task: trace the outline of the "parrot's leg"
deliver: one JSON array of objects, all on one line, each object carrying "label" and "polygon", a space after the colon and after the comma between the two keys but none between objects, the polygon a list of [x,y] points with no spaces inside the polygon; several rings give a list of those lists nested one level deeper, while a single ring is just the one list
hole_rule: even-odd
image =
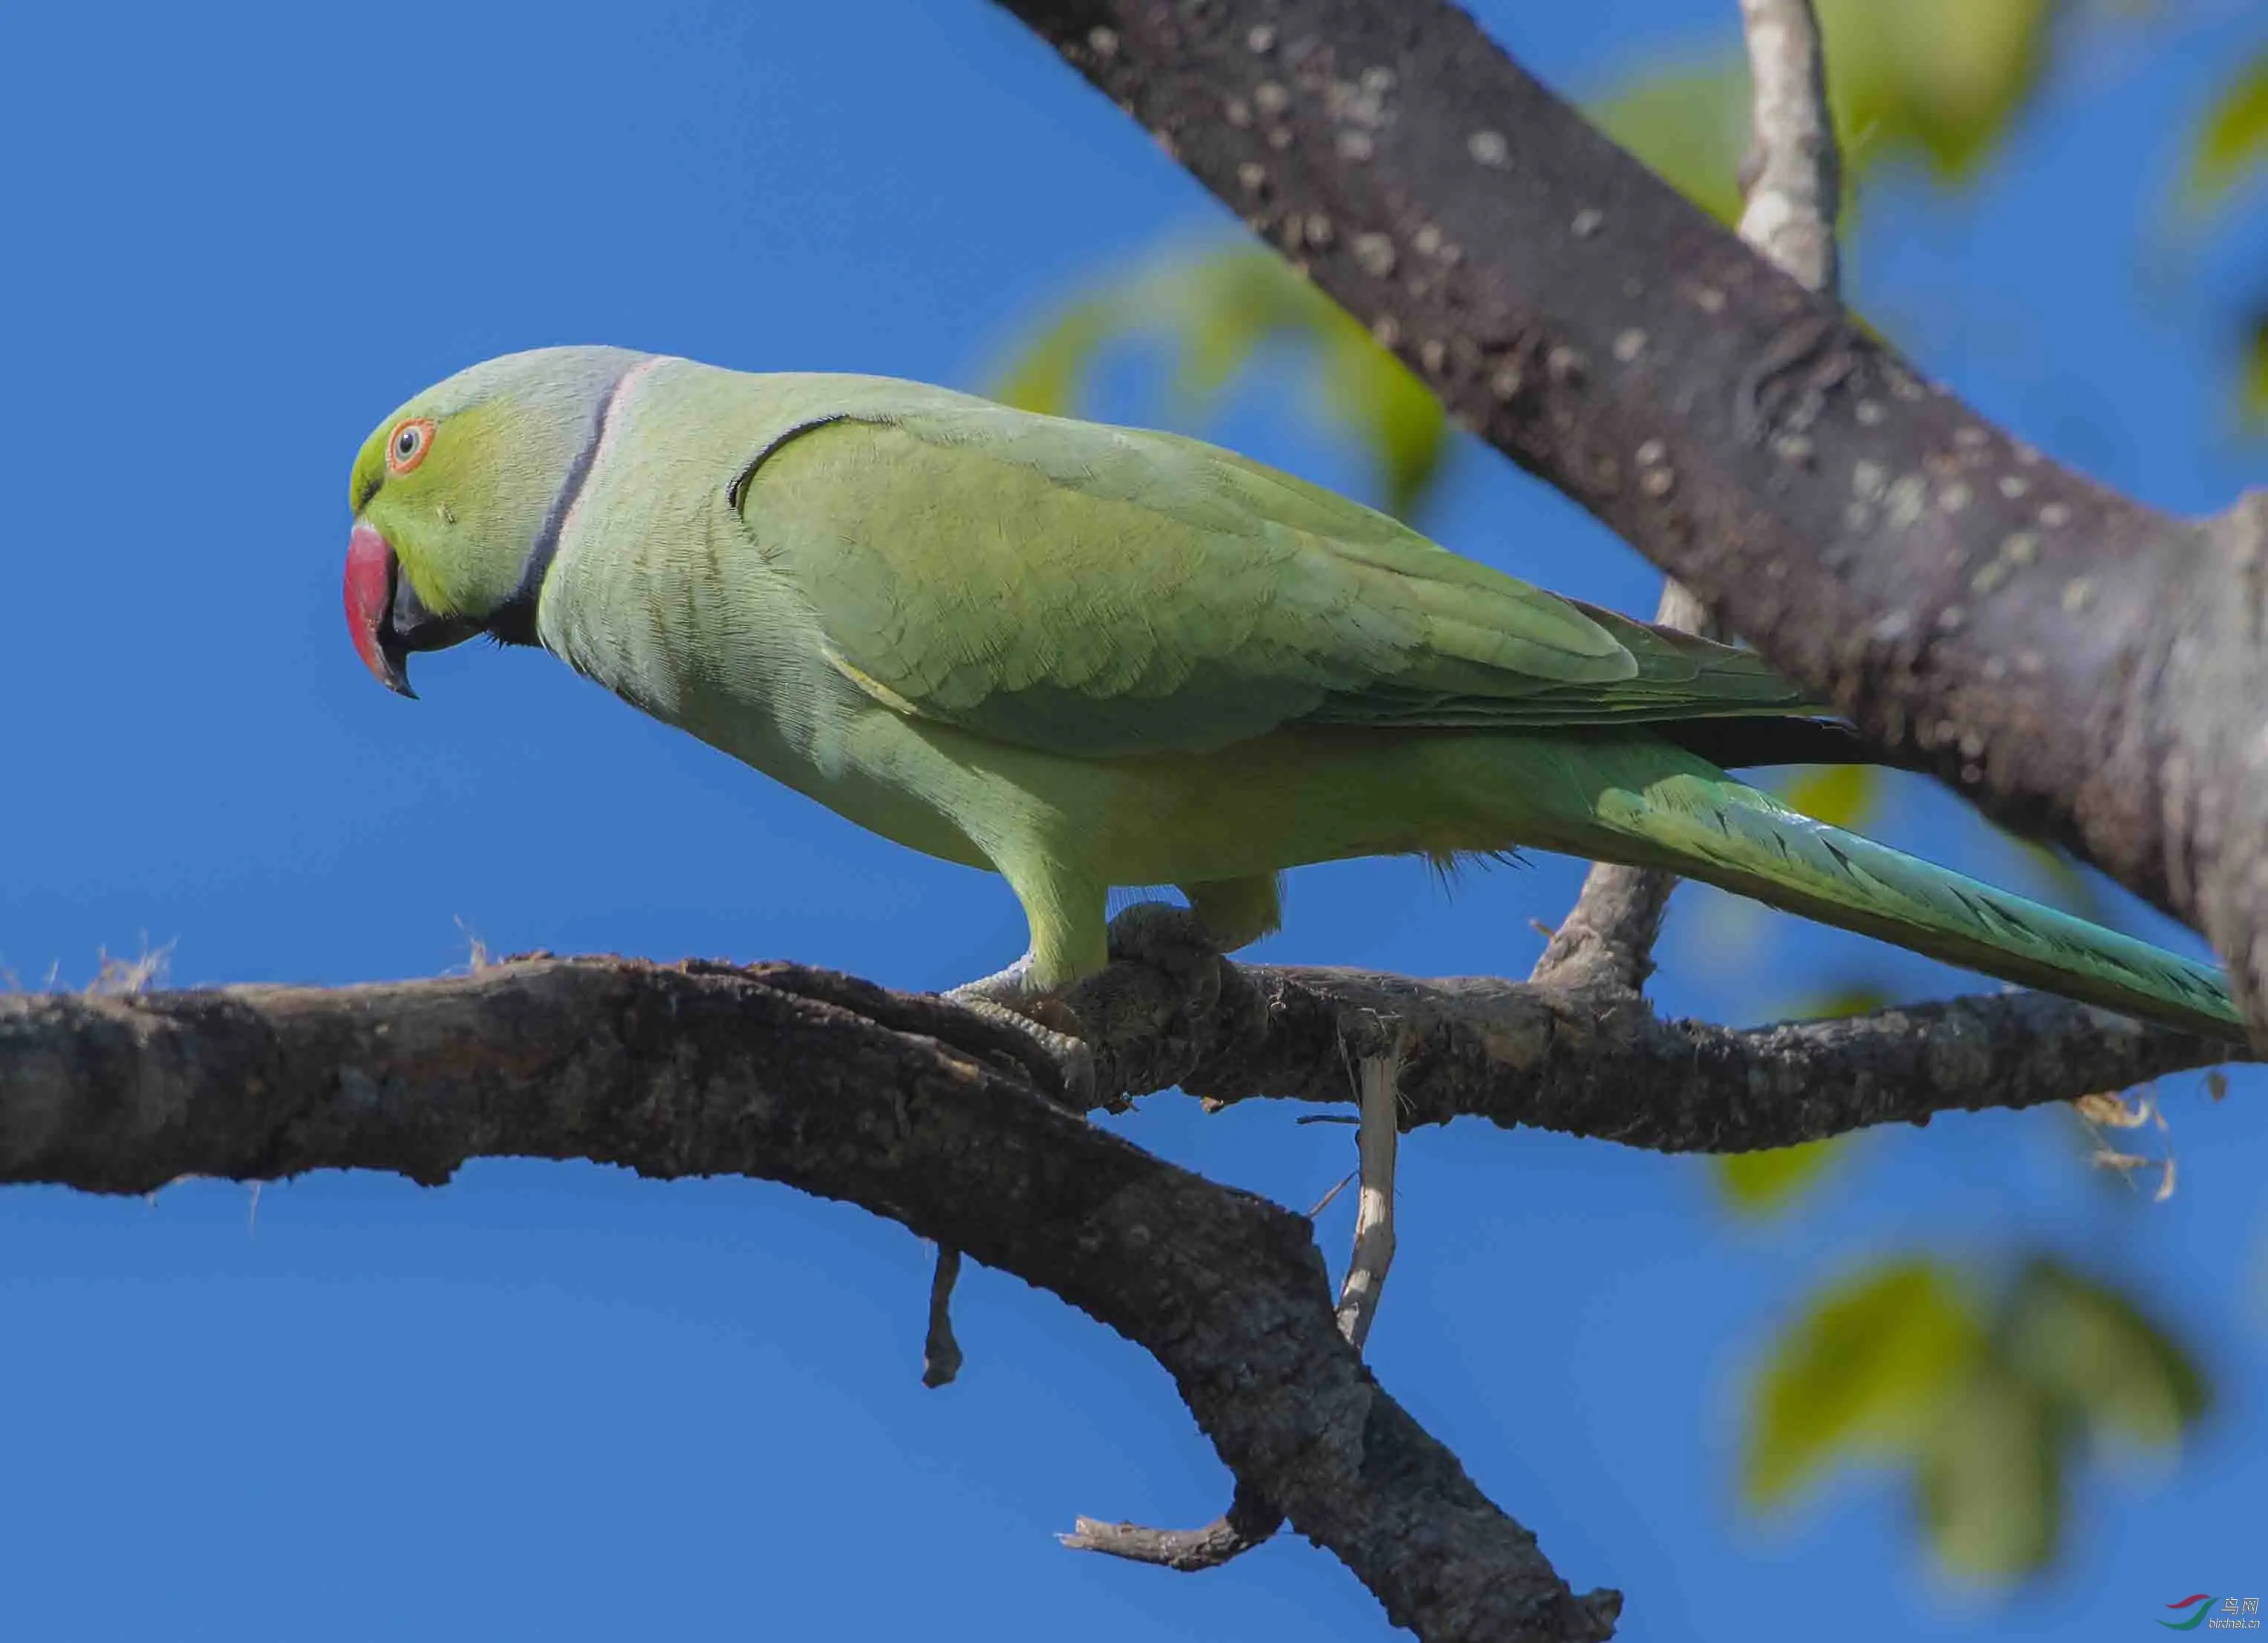
[{"label": "parrot's leg", "polygon": [[1006,877],[1026,911],[1032,941],[1026,953],[1009,967],[947,991],[946,997],[1017,1029],[1040,1044],[1064,1070],[1067,1086],[1082,1102],[1091,1097],[1094,1077],[1092,1051],[1079,1039],[1080,1023],[1059,998],[1072,984],[1106,967],[1109,957],[1105,886],[1042,848],[1002,851],[994,855],[996,869]]},{"label": "parrot's leg", "polygon": [[1281,883],[1279,875],[1264,874],[1233,879],[1185,884],[1177,886],[1204,924],[1208,936],[1219,952],[1233,952],[1279,929],[1282,921]]},{"label": "parrot's leg", "polygon": [[1031,937],[1027,951],[1009,967],[954,989],[951,995],[961,999],[982,999],[1038,1017],[1034,1008],[1052,1001],[1076,982],[1105,968],[1110,957],[1107,921],[1107,890],[1102,883],[1040,847],[990,852],[997,870],[1006,878],[1026,912]]}]

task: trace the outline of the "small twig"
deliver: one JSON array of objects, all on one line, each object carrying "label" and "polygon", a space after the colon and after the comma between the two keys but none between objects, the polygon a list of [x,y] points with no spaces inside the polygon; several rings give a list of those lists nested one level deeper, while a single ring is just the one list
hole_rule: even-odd
[{"label": "small twig", "polygon": [[950,1315],[950,1302],[961,1265],[961,1251],[949,1245],[939,1244],[931,1288],[924,1354],[923,1385],[932,1389],[949,1384],[955,1379],[964,1360],[954,1332]]},{"label": "small twig", "polygon": [[1831,293],[1839,281],[1835,230],[1840,205],[1841,163],[1827,99],[1824,55],[1811,0],[1740,0],[1753,87],[1751,143],[1741,172],[1746,206],[1738,229],[1742,238],[1810,290]]},{"label": "small twig", "polygon": [[[1366,1342],[1395,1252],[1393,1204],[1398,1143],[1397,1100],[1398,1057],[1365,1057],[1356,1073],[1362,1109],[1359,1170],[1338,1182],[1309,1213],[1312,1220],[1359,1174],[1360,1184],[1352,1258],[1341,1293],[1336,1319],[1343,1336],[1359,1352]],[[1283,1520],[1281,1513],[1241,1481],[1227,1513],[1205,1527],[1187,1530],[1160,1529],[1128,1522],[1108,1523],[1081,1515],[1072,1532],[1057,1537],[1064,1546],[1190,1573],[1219,1567],[1270,1538]]]},{"label": "small twig", "polygon": [[[1398,1056],[1364,1057],[1355,1070],[1361,1106],[1358,1171],[1339,1181],[1308,1214],[1312,1221],[1359,1175],[1360,1181],[1352,1256],[1336,1315],[1341,1333],[1359,1353],[1366,1340],[1395,1252],[1393,1204],[1398,1137]],[[1270,1538],[1282,1521],[1282,1513],[1240,1480],[1228,1512],[1199,1529],[1177,1530],[1078,1517],[1072,1532],[1057,1537],[1064,1546],[1192,1573],[1219,1567]]]},{"label": "small twig", "polygon": [[1395,1253],[1394,1208],[1395,1177],[1398,1144],[1398,1056],[1366,1057],[1359,1064],[1357,1080],[1362,1110],[1359,1147],[1360,1183],[1352,1254],[1336,1315],[1342,1333],[1359,1352],[1364,1347]]},{"label": "small twig", "polygon": [[1313,1221],[1321,1215],[1344,1189],[1355,1180],[1359,1170],[1349,1171],[1337,1181],[1307,1213],[1307,1219]]},{"label": "small twig", "polygon": [[1247,1485],[1240,1482],[1226,1514],[1211,1523],[1191,1530],[1161,1530],[1125,1522],[1109,1523],[1082,1516],[1075,1520],[1074,1530],[1057,1537],[1064,1546],[1191,1573],[1219,1567],[1270,1538],[1282,1522],[1282,1514]]},{"label": "small twig", "polygon": [[[1640,989],[1653,968],[1652,951],[1675,877],[1667,872],[1599,862],[1589,869],[1578,899],[1530,972],[1533,983],[1580,992],[1602,985],[1633,994]],[[1685,590],[1673,583],[1664,590],[1663,605]]]}]

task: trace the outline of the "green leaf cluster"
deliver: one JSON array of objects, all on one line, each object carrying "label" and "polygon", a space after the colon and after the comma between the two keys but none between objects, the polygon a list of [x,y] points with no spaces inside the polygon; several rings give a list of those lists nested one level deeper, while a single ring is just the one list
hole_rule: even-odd
[{"label": "green leaf cluster", "polygon": [[2264,308],[2250,322],[2241,393],[2241,413],[2247,425],[2255,432],[2268,436],[2268,308]]},{"label": "green leaf cluster", "polygon": [[1051,414],[1075,414],[1105,348],[1141,336],[1164,341],[1173,350],[1174,393],[1185,414],[1200,414],[1212,406],[1263,347],[1283,343],[1304,352],[1314,380],[1314,405],[1362,446],[1373,472],[1375,496],[1388,510],[1408,520],[1418,511],[1438,475],[1447,448],[1447,422],[1440,404],[1419,380],[1363,327],[1273,253],[1256,247],[1237,246],[1164,260],[1078,299],[1024,345],[993,390],[1005,403]]},{"label": "green leaf cluster", "polygon": [[2210,209],[2218,207],[2268,165],[2268,48],[2264,48],[2239,68],[2208,106],[2196,128],[2190,147],[2186,183],[2191,209]]},{"label": "green leaf cluster", "polygon": [[1992,1583],[2019,1578],[2047,1565],[2058,1549],[2073,1465],[2086,1444],[2112,1441],[2173,1449],[2208,1408],[2205,1377],[2169,1333],[2111,1287],[2042,1255],[1988,1298],[1976,1279],[1940,1261],[1908,1257],[1879,1262],[1822,1287],[1777,1336],[1750,1389],[1743,1434],[1742,1496],[1753,1510],[1783,1509],[1829,1471],[1854,1463],[1896,1465],[1909,1472],[1914,1515],[1939,1566],[1958,1577]]},{"label": "green leaf cluster", "polygon": [[[2214,96],[2194,127],[2189,144],[2183,195],[2187,213],[2195,220],[2226,218],[2268,172],[2268,46],[2264,46],[2237,67]],[[2250,315],[2237,327],[2240,358],[2235,383],[2239,428],[2256,436],[2268,435],[2268,286],[2255,291]]]},{"label": "green leaf cluster", "polygon": [[[1844,209],[1854,211],[1870,172],[1887,163],[1914,164],[1943,186],[1958,186],[1974,178],[2021,117],[2051,58],[2057,28],[2075,9],[2062,0],[1815,0],[1828,67],[1830,110],[1844,161]],[[1749,77],[1739,46],[1732,41],[1704,56],[1636,75],[1590,106],[1591,114],[1610,135],[1697,203],[1728,224],[1741,213],[1738,171],[1748,139]],[[2268,47],[2237,63],[2207,102],[2188,136],[2178,195],[2184,213],[2195,223],[2230,213],[2268,168]],[[2242,424],[2254,433],[2268,433],[2268,290],[2262,291],[2241,334],[2237,392]]]},{"label": "green leaf cluster", "polygon": [[[1815,0],[1829,73],[1830,105],[1844,159],[1846,207],[1871,168],[1890,161],[1918,162],[1942,182],[1959,183],[1972,176],[2018,117],[2047,60],[2057,0]],[[1727,224],[1736,219],[1742,204],[1736,179],[1748,137],[1749,77],[1737,43],[1703,59],[1640,75],[1591,106],[1591,114],[1610,135],[1687,195]]]}]

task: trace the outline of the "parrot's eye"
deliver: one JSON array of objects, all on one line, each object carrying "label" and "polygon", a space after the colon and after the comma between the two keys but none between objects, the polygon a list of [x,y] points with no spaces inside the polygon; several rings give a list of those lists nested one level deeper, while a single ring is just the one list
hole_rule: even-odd
[{"label": "parrot's eye", "polygon": [[430,449],[434,433],[434,425],[431,421],[417,419],[402,422],[393,432],[388,442],[387,460],[389,470],[397,474],[406,474],[420,466]]}]

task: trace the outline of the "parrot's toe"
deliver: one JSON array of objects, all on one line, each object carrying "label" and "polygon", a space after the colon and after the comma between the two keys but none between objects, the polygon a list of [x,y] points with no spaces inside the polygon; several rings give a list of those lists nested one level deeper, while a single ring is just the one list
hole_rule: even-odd
[{"label": "parrot's toe", "polygon": [[1020,1013],[1049,996],[1033,979],[1034,960],[1028,950],[1010,966],[947,990],[944,995],[963,1004],[990,1003]]},{"label": "parrot's toe", "polygon": [[[1038,1048],[1057,1077],[1059,1100],[1082,1114],[1096,1106],[1097,1075],[1094,1053],[1078,1034],[1079,1018],[1057,1000],[1036,1000],[1019,1008],[961,987],[944,995],[968,1010],[1010,1029]],[[1071,1031],[1058,1030],[1052,1021],[1066,1023]],[[1040,1019],[1042,1009],[1046,1010],[1050,1020]]]},{"label": "parrot's toe", "polygon": [[1096,1075],[1094,1054],[1084,1039],[1084,1027],[1076,1012],[1052,992],[1035,987],[1031,978],[1031,959],[1028,954],[1009,968],[949,990],[945,996],[971,1011],[1011,1028],[1040,1048],[1058,1075],[1064,1100],[1083,1112],[1094,1107]]}]

